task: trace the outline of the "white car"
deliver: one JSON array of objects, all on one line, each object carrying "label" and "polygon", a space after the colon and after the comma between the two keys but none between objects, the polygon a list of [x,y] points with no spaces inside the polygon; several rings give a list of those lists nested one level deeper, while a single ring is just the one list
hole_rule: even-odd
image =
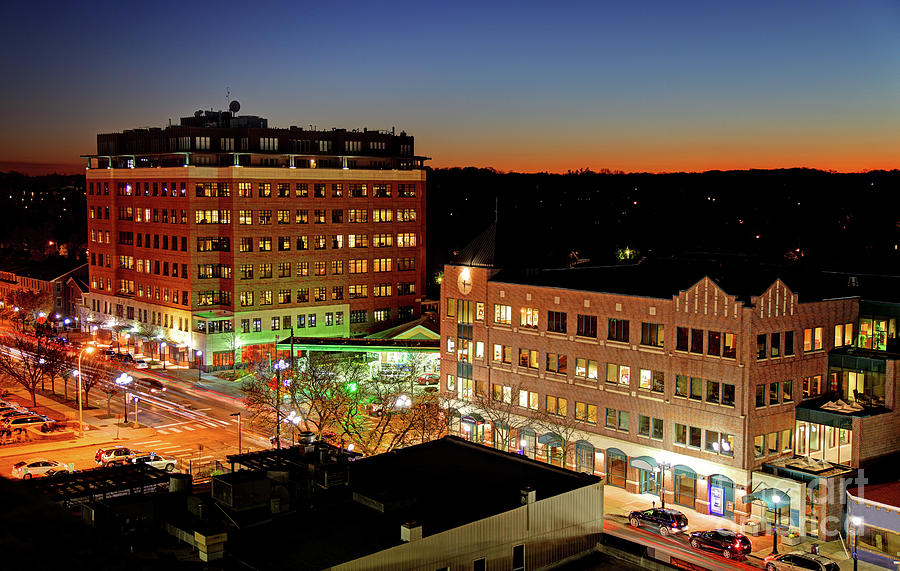
[{"label": "white car", "polygon": [[133,365],[135,368],[140,369],[145,369],[149,368],[149,365],[147,361],[143,359],[135,359]]},{"label": "white car", "polygon": [[57,461],[40,458],[35,458],[25,461],[16,463],[13,468],[11,474],[13,478],[22,479],[31,479],[32,477],[47,476],[57,472],[70,472],[67,465]]},{"label": "white car", "polygon": [[165,457],[154,453],[143,454],[132,457],[130,461],[135,464],[147,464],[155,468],[161,469],[170,472],[174,471],[177,466],[177,459],[169,457]]}]

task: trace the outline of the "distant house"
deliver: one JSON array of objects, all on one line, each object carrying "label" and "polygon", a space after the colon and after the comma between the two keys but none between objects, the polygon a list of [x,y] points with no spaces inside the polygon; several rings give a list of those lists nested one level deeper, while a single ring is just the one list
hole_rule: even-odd
[{"label": "distant house", "polygon": [[[69,278],[87,275],[87,264],[62,258],[49,258],[41,262],[34,262],[18,260],[12,261],[0,261],[0,297],[6,298],[15,291],[23,291],[46,292],[51,298],[47,313],[50,320],[61,322],[68,318],[73,320],[77,315],[78,302],[73,299],[74,290],[70,291]],[[85,283],[80,287],[86,287]]]}]

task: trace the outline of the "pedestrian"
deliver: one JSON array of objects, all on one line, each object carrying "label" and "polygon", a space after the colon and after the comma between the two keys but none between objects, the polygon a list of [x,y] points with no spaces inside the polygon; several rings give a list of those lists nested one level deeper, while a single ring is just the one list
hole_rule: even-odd
[{"label": "pedestrian", "polygon": [[815,555],[818,555],[819,551],[819,547],[818,544],[814,543],[811,546],[811,553]]}]

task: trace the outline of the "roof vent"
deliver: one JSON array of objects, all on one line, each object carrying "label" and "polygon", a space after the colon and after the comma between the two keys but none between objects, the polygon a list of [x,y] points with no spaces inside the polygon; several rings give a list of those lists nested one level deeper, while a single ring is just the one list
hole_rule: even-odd
[{"label": "roof vent", "polygon": [[401,540],[405,542],[414,542],[422,539],[422,526],[418,522],[412,521],[401,524]]},{"label": "roof vent", "polygon": [[527,486],[520,489],[521,499],[521,505],[526,505],[535,503],[536,499],[536,491],[531,486]]},{"label": "roof vent", "polygon": [[859,281],[857,276],[850,276],[848,279],[848,286],[850,287],[854,287],[854,288],[859,286]]}]

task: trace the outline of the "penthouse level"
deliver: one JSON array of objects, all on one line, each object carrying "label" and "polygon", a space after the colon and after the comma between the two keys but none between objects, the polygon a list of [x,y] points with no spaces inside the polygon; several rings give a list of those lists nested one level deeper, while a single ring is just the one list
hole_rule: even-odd
[{"label": "penthouse level", "polygon": [[426,157],[414,155],[414,137],[402,131],[398,134],[380,130],[335,128],[328,130],[292,126],[288,128],[269,128],[267,119],[255,116],[238,116],[229,111],[197,111],[194,116],[181,118],[180,124],[159,128],[131,129],[116,133],[97,134],[97,154],[85,155],[88,168],[133,168],[187,166],[256,166],[298,168],[323,168],[397,170],[422,169]]},{"label": "penthouse level", "polygon": [[[644,263],[630,266],[523,271],[500,270],[490,265],[490,256],[474,256],[445,267],[442,289],[441,390],[458,411],[457,430],[472,439],[604,477],[607,483],[637,493],[664,496],[667,501],[735,520],[767,517],[767,508],[742,501],[771,470],[767,466],[804,457],[819,463],[859,467],[897,451],[896,439],[883,439],[881,430],[896,430],[900,418],[895,411],[897,388],[896,321],[899,315],[895,279],[822,273],[777,271],[747,264]],[[834,506],[818,505],[816,495],[808,498],[796,493],[791,506],[791,525],[806,533],[825,532],[825,517]],[[877,444],[862,438],[867,433],[878,434]],[[822,399],[853,404],[831,407]],[[867,301],[869,295],[886,300],[878,303]]]}]

